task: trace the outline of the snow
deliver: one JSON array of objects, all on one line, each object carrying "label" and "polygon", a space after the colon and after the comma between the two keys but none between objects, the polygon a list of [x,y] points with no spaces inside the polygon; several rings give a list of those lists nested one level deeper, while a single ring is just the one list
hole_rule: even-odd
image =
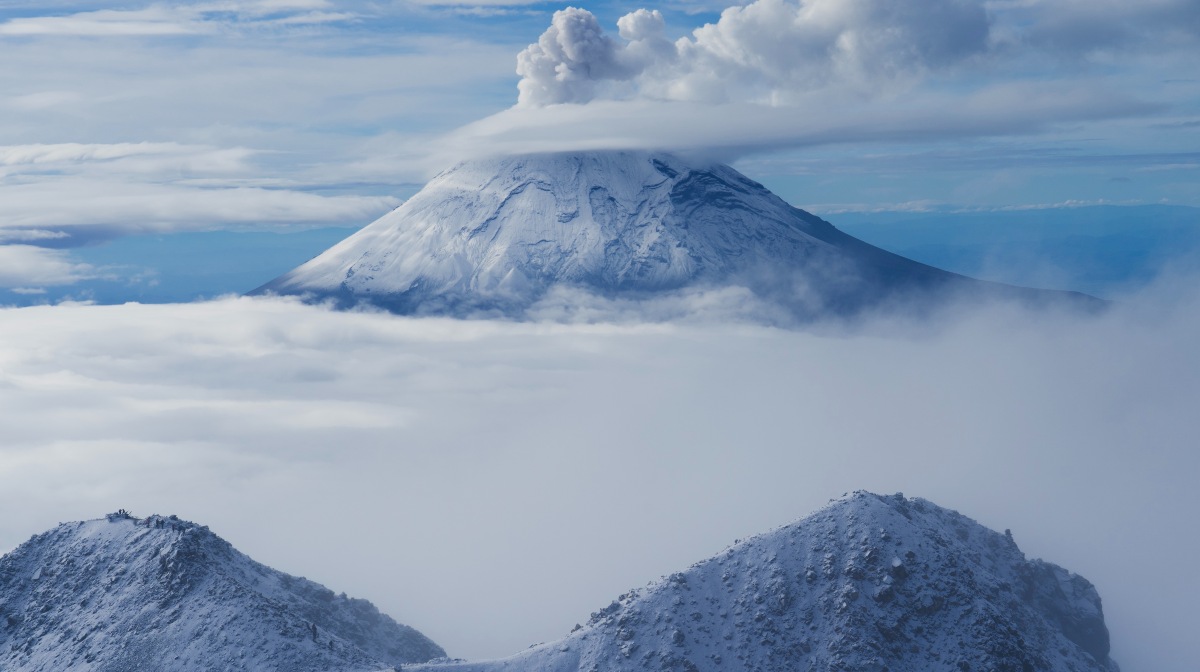
[{"label": "snow", "polygon": [[100,520],[66,524],[37,536],[0,560],[0,669],[7,671],[260,670],[381,670],[401,666],[409,672],[590,672],[758,670],[771,671],[961,672],[966,671],[1115,672],[1099,596],[1088,580],[1050,563],[1025,558],[1009,534],[995,533],[962,515],[920,499],[856,492],[797,522],[735,544],[711,558],[622,595],[559,641],[538,645],[504,660],[473,662],[453,659],[413,629],[396,624],[369,604],[257,564],[203,527],[172,517],[135,518],[123,512]]},{"label": "snow", "polygon": [[369,303],[403,313],[498,314],[519,317],[554,287],[571,287],[603,295],[643,297],[689,288],[742,287],[800,317],[850,310],[913,293],[987,286],[887,253],[840,232],[829,223],[793,207],[728,166],[690,162],[666,153],[600,151],[481,159],[462,163],[439,175],[405,204],[303,265],[255,291],[333,299],[344,306]]},{"label": "snow", "polygon": [[244,556],[206,528],[173,517],[151,516],[140,520],[122,512],[99,520],[65,524],[35,537],[0,560],[0,671],[17,671],[232,670],[377,670],[445,655],[441,649],[415,630],[395,623],[364,600],[348,599],[312,582],[272,570]]},{"label": "snow", "polygon": [[793,525],[736,544],[717,556],[620,597],[559,642],[537,646],[507,659],[475,663],[451,662],[415,667],[425,672],[611,672],[637,670],[754,670],[758,671],[837,670],[907,672],[960,672],[964,670],[1037,670],[1041,672],[1114,672],[1098,595],[1089,582],[1047,562],[1026,559],[1012,541],[959,514],[921,500],[856,492]]}]

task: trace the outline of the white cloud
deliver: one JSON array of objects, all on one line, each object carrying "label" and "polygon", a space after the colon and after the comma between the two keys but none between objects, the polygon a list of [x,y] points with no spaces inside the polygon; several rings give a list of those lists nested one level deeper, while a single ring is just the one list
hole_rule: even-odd
[{"label": "white cloud", "polygon": [[104,235],[203,229],[250,225],[281,225],[327,223],[366,223],[398,205],[399,199],[383,196],[329,196],[295,190],[250,187],[200,188],[182,184],[154,184],[90,178],[58,178],[0,187],[0,228],[47,231],[72,229],[86,239],[90,228]]},{"label": "white cloud", "polygon": [[551,25],[535,44],[530,45],[517,56],[517,73],[523,77],[519,83],[519,104],[532,106],[568,102],[585,102],[593,99],[595,86],[606,80],[629,80],[647,66],[639,57],[643,51],[650,56],[655,55],[654,42],[660,42],[671,48],[662,35],[664,25],[661,13],[641,10],[623,17],[620,21],[622,36],[632,40],[629,45],[620,47],[606,35],[595,17],[586,10],[570,7],[554,13]]},{"label": "white cloud", "polygon": [[284,11],[305,10],[321,10],[328,9],[334,6],[329,0],[243,0],[209,3],[201,3],[201,7],[209,11],[218,10],[232,10],[254,14],[266,14]]},{"label": "white cloud", "polygon": [[[506,8],[515,8],[530,5],[541,4],[545,0],[411,0],[412,4],[434,8],[440,7],[464,9],[471,13],[485,16],[490,15],[487,10],[502,10]],[[472,9],[483,10],[479,12],[471,12]]]},{"label": "white cloud", "polygon": [[280,25],[312,25],[359,20],[358,15],[349,13],[333,12],[309,12],[289,16],[278,19],[271,22]]},{"label": "white cloud", "polygon": [[[389,131],[407,134],[415,148],[429,140],[423,129],[447,130],[497,107],[478,100],[478,89],[493,79],[513,80],[509,62],[516,49],[453,35],[382,34],[382,28],[326,26],[300,40],[290,39],[264,22],[315,19],[307,12],[334,11],[320,3],[221,4],[191,9],[206,21],[233,20],[218,13],[221,8],[247,18],[237,30],[206,32],[187,45],[167,40],[101,40],[63,37],[5,40],[0,49],[6,61],[28,65],[0,70],[0,190],[6,190],[5,214],[22,222],[0,221],[0,228],[23,226],[30,220],[84,226],[90,205],[100,206],[93,223],[112,232],[112,218],[125,230],[164,230],[166,220],[188,228],[240,226],[265,212],[271,224],[293,216],[297,222],[364,223],[395,205],[421,175],[410,164],[390,160],[394,155],[379,137]],[[281,193],[234,191],[228,188],[266,185]],[[176,198],[181,212],[164,219],[160,214]],[[235,215],[227,224],[215,218],[225,211]],[[141,194],[157,202],[136,203]],[[163,5],[165,13],[184,11]]]},{"label": "white cloud", "polygon": [[1048,81],[1024,83],[1004,83],[965,94],[930,93],[905,99],[861,100],[815,96],[797,107],[738,103],[708,104],[644,100],[615,101],[599,100],[584,104],[562,104],[528,108],[512,108],[467,125],[441,138],[433,147],[436,164],[463,155],[626,148],[645,148],[706,152],[727,159],[749,151],[767,151],[781,148],[877,142],[928,142],[951,138],[1035,134],[1051,130],[1060,124],[1142,114],[1156,110],[1156,106],[1088,81]]},{"label": "white cloud", "polygon": [[31,111],[36,111],[73,105],[81,101],[82,97],[79,93],[71,91],[39,91],[31,93],[12,97],[5,101],[7,105],[18,110]]},{"label": "white cloud", "polygon": [[105,10],[61,16],[42,16],[10,19],[0,24],[0,35],[21,36],[169,36],[201,32],[202,27],[190,20],[186,15],[161,7],[151,7],[140,10]]},{"label": "white cloud", "polygon": [[254,159],[264,153],[242,148],[143,142],[104,144],[68,143],[0,146],[0,239],[38,243],[53,239],[60,244],[70,230],[86,241],[91,228],[106,236],[124,233],[216,228],[232,226],[331,223],[366,223],[401,203],[391,196],[324,195],[304,190],[304,185],[280,178],[260,178],[261,167]]},{"label": "white cloud", "polygon": [[[612,142],[619,146],[653,146],[682,149],[738,146],[753,149],[809,144],[815,128],[831,142],[859,144],[903,139],[893,126],[911,129],[910,143],[1014,133],[1042,135],[1063,129],[1062,123],[1152,115],[1190,104],[1185,94],[1153,85],[1158,79],[1189,72],[1200,33],[1195,24],[1195,3],[1161,0],[1146,5],[1107,1],[1091,16],[1092,2],[989,2],[966,0],[902,3],[879,0],[761,0],[725,10],[719,19],[672,41],[661,14],[641,9],[617,20],[618,35],[610,35],[586,9],[569,8],[555,13],[550,27],[518,56],[519,94],[517,108],[469,126],[462,134],[483,140],[490,129],[503,136],[522,126],[531,130],[550,121],[549,134],[522,133],[541,148],[569,149]],[[645,130],[633,120],[650,110]],[[1086,43],[1071,36],[1076,29],[1091,39]],[[1115,144],[1128,136],[1100,136]],[[1014,115],[1014,123],[1006,124],[999,116]],[[540,107],[562,108],[552,112],[538,113]],[[575,133],[558,132],[570,124]],[[600,110],[580,110],[599,103]]]},{"label": "white cloud", "polygon": [[[160,37],[207,33],[219,30],[232,30],[246,24],[258,27],[270,25],[306,25],[344,21],[359,18],[356,13],[321,11],[332,7],[331,3],[320,0],[254,0],[199,3],[156,3],[140,9],[110,9],[69,14],[12,18],[0,24],[0,35],[23,36]],[[238,20],[231,22],[230,14]]]},{"label": "white cloud", "polygon": [[141,142],[139,143],[90,144],[78,143],[39,144],[0,146],[0,166],[48,165],[58,168],[67,168],[71,165],[95,161],[109,162],[134,157],[166,157],[171,163],[154,162],[152,170],[223,171],[244,171],[247,167],[246,160],[254,153],[244,148],[234,148],[224,149],[206,146],[184,145],[172,142],[155,143]]},{"label": "white cloud", "polygon": [[[663,17],[656,11],[638,10],[619,19],[621,44],[607,37],[592,13],[572,7],[555,13],[551,27],[519,56],[520,104],[529,106],[568,102],[586,102],[596,97],[597,84],[635,80],[635,95],[659,99],[720,102],[750,100],[777,103],[793,95],[835,84],[876,88],[886,82],[957,63],[988,48],[989,18],[977,0],[939,0],[917,3],[898,3],[885,0],[758,0],[743,7],[726,8],[718,22],[705,25],[673,43],[666,38]],[[614,95],[620,97],[627,89],[617,88]]]},{"label": "white cloud", "polygon": [[12,289],[20,293],[37,293],[37,286],[52,286],[72,284],[84,279],[95,277],[96,271],[90,266],[72,261],[65,251],[20,244],[0,245],[0,288]]},{"label": "white cloud", "polygon": [[1200,10],[1189,0],[1155,0],[1151,3],[1059,1],[1018,2],[958,0],[900,3],[885,0],[760,0],[724,10],[720,18],[673,42],[667,39],[662,14],[640,9],[618,20],[620,40],[607,36],[596,18],[585,9],[569,8],[556,12],[546,32],[518,56],[520,106],[632,98],[718,102],[750,101],[774,105],[789,104],[811,92],[850,90],[869,96],[908,91],[928,78],[965,72],[994,81],[1006,77],[1027,78],[1031,59],[1060,72],[1071,65],[1058,60],[1065,54],[1075,62],[1117,51],[1150,52],[1193,48],[1200,37]]},{"label": "white cloud", "polygon": [[63,520],[97,516],[116,508],[179,514],[206,524],[260,560],[369,599],[435,638],[457,656],[503,655],[560,635],[620,592],[706,556],[733,540],[801,516],[847,489],[864,488],[925,496],[1014,534],[1027,552],[1065,565],[1098,583],[1113,634],[1116,658],[1129,669],[1190,670],[1196,542],[1181,524],[1199,509],[1194,410],[1200,403],[1199,311],[1192,281],[1187,298],[1161,302],[1145,295],[1104,316],[1082,320],[1009,311],[970,313],[936,329],[882,322],[854,332],[798,333],[738,324],[645,324],[634,320],[622,325],[472,322],[330,312],[285,301],[240,299],[182,306],[64,306],[0,311],[0,408],[0,507],[24,513],[0,522],[0,549]]}]

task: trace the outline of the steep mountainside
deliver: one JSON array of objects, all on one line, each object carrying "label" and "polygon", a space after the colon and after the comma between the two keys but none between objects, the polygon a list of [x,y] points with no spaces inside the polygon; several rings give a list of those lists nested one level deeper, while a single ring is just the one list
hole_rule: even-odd
[{"label": "steep mountainside", "polygon": [[405,314],[499,314],[518,317],[553,288],[577,288],[600,295],[639,298],[685,289],[740,287],[802,319],[903,300],[927,300],[942,293],[972,292],[1033,302],[1086,301],[1081,295],[1020,289],[971,280],[891,254],[842,233],[826,221],[793,207],[728,166],[692,164],[670,154],[641,152],[594,152],[536,155],[469,161],[442,173],[405,204],[314,259],[255,291],[259,293],[294,294],[349,306],[366,302]]},{"label": "steep mountainside", "polygon": [[1009,535],[996,533],[959,514],[923,500],[859,492],[846,497],[796,523],[737,544],[717,556],[641,589],[626,593],[558,643],[537,646],[504,661],[419,666],[427,672],[619,672],[670,670],[693,672],[717,670],[899,672],[1115,672],[1098,594],[1086,579],[1043,561],[1026,559]]},{"label": "steep mountainside", "polygon": [[398,624],[365,600],[347,598],[306,579],[286,575],[251,560],[206,528],[171,517],[133,518],[122,512],[100,520],[65,524],[33,538],[0,560],[0,670],[7,672],[113,672],[273,670],[292,672],[338,670],[376,670],[444,656],[442,649],[414,629]]}]

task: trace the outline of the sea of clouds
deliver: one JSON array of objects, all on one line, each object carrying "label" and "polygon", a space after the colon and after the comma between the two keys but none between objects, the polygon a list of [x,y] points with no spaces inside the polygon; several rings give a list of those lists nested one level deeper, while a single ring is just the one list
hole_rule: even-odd
[{"label": "sea of clouds", "polygon": [[707,310],[704,297],[688,296],[688,316],[677,320],[679,307],[565,315],[530,323],[407,318],[368,312],[338,312],[285,300],[236,298],[187,305],[53,306],[0,310],[0,508],[15,513],[0,520],[0,550],[61,521],[97,517],[116,509],[179,515],[205,524],[260,561],[369,599],[462,657],[493,657],[561,636],[621,592],[714,553],[732,541],[788,522],[855,488],[922,496],[1013,533],[1026,552],[1061,564],[1094,580],[1103,596],[1117,660],[1128,669],[1187,670],[1191,667],[1197,542],[1189,522],[1199,508],[1196,408],[1200,408],[1200,294],[1181,278],[1124,299],[1102,316],[1035,314],[1009,307],[963,308],[933,324],[883,319],[797,331],[772,328]]}]

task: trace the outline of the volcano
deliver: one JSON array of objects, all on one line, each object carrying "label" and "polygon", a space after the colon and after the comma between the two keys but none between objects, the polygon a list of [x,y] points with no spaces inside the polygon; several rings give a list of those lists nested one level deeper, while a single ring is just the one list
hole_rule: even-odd
[{"label": "volcano", "polygon": [[409,201],[303,265],[261,287],[252,293],[294,295],[347,307],[368,304],[399,313],[521,317],[556,290],[580,291],[597,297],[637,300],[690,292],[737,288],[799,320],[858,313],[867,308],[929,306],[963,295],[1028,303],[1094,306],[1100,301],[1080,294],[1020,288],[971,279],[895,255],[843,233],[828,222],[793,206],[728,166],[691,161],[667,153],[608,151],[500,157],[463,162],[437,176]]}]

